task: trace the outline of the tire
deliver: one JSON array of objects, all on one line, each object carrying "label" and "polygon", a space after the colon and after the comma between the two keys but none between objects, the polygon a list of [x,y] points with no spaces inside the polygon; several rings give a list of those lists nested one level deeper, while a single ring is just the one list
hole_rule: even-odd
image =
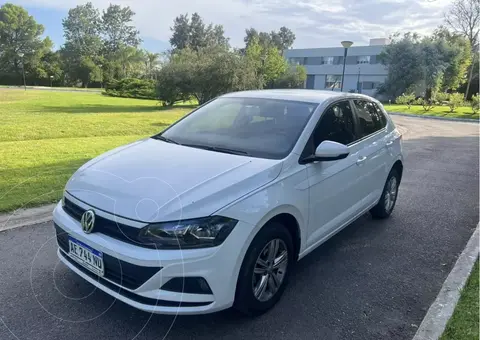
[{"label": "tire", "polygon": [[[291,236],[286,227],[279,223],[272,222],[267,225],[256,235],[247,251],[241,267],[237,283],[234,306],[235,309],[249,316],[256,316],[264,313],[273,307],[280,299],[286,287],[290,273],[294,263],[294,248]],[[270,265],[272,258],[268,256],[275,245],[278,245],[276,256],[276,259],[286,258],[285,262],[278,260],[277,267]],[[286,256],[282,257],[283,249],[287,252]],[[258,273],[267,268],[263,274]],[[257,295],[256,297],[254,291],[257,287]],[[282,268],[286,262],[286,268]],[[261,288],[265,286],[263,293]],[[259,259],[264,261],[259,263]],[[261,266],[266,264],[266,268]],[[267,284],[261,285],[262,282]],[[256,270],[255,276],[254,269]]]},{"label": "tire", "polygon": [[[382,194],[379,201],[375,207],[370,210],[372,217],[381,219],[388,218],[392,213],[396,203],[398,196],[398,190],[400,182],[400,175],[396,169],[392,169],[389,174],[386,181]],[[392,191],[391,184],[393,180],[395,183],[395,195],[392,195]],[[392,201],[392,196],[394,197]]]}]

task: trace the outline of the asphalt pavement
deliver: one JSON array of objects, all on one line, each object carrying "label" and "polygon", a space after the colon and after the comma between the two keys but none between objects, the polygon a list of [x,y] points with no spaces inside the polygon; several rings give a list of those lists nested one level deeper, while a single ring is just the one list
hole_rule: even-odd
[{"label": "asphalt pavement", "polygon": [[370,339],[411,339],[473,231],[479,219],[479,125],[404,117],[393,117],[403,134],[406,159],[403,179],[396,208],[390,219],[378,221],[368,215],[364,216],[298,263],[288,287],[281,301],[273,310],[255,319],[246,318],[231,310],[209,315],[181,317],[154,315],[138,311],[97,290],[68,270],[56,258],[56,243],[51,222],[0,232],[0,340],[33,339],[126,339]]}]

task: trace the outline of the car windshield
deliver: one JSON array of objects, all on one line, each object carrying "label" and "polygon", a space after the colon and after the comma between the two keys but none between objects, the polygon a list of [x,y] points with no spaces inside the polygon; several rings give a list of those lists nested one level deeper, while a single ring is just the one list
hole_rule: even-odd
[{"label": "car windshield", "polygon": [[276,159],[282,159],[290,153],[311,115],[316,108],[318,104],[314,103],[283,100],[256,98],[220,97],[201,107],[172,126],[156,137],[165,141],[195,147],[209,149],[215,151],[247,155],[253,157]]}]

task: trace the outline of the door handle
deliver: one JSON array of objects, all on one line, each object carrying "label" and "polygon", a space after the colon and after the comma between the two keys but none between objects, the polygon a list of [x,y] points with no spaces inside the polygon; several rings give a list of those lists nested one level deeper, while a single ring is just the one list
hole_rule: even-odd
[{"label": "door handle", "polygon": [[356,161],[357,166],[358,165],[362,165],[367,159],[367,157],[365,156],[361,157]]},{"label": "door handle", "polygon": [[391,140],[387,142],[386,143],[387,148],[388,146],[392,146],[393,144],[393,140]]}]

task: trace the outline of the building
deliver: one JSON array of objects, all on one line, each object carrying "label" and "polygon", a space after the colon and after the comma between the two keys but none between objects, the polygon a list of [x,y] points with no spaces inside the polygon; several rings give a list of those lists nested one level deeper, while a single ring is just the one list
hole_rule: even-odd
[{"label": "building", "polygon": [[[378,86],[383,83],[387,76],[387,70],[380,62],[378,57],[385,45],[389,43],[388,39],[380,38],[382,39],[371,39],[369,46],[353,46],[349,48],[346,60],[345,76],[345,80],[343,88],[343,92],[356,91],[373,96]],[[342,46],[330,48],[294,49],[286,50],[284,54],[288,61],[293,64],[305,66],[307,73],[306,88],[339,91],[341,88],[344,50]]]}]

